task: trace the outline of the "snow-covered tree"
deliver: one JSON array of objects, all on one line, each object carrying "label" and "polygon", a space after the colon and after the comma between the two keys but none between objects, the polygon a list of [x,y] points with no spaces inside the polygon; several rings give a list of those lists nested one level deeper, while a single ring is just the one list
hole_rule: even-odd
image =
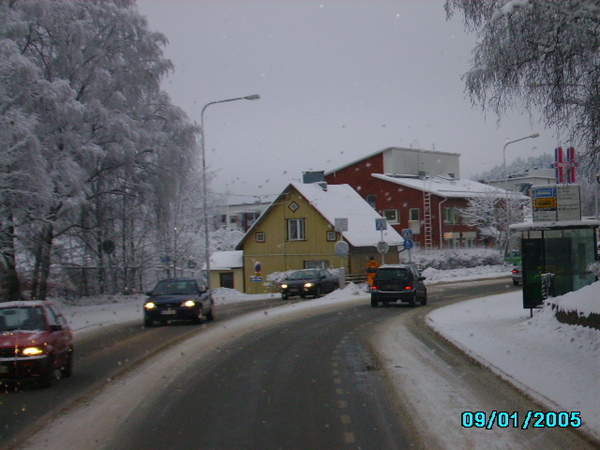
[{"label": "snow-covered tree", "polygon": [[523,222],[531,200],[510,193],[510,197],[502,197],[495,193],[471,198],[469,200],[468,207],[459,209],[464,224],[478,229],[483,238],[487,237],[500,248],[506,247],[507,241],[507,228],[508,222],[513,223],[519,223]]},{"label": "snow-covered tree", "polygon": [[528,108],[539,108],[547,126],[558,129],[562,140],[582,148],[588,163],[583,165],[583,170],[597,172],[600,167],[600,60],[598,56],[600,49],[600,5],[599,1],[579,0],[446,0],[446,10],[450,18],[457,9],[463,11],[466,29],[477,33],[478,42],[473,52],[472,68],[465,74],[466,89],[472,99],[484,108],[490,108],[499,115],[521,102]]},{"label": "snow-covered tree", "polygon": [[[163,57],[164,36],[148,30],[147,23],[130,0],[79,1],[59,0],[0,0],[0,39],[12,45],[12,61],[18,56],[32,68],[31,83],[20,83],[15,65],[8,65],[9,58],[0,58],[0,72],[15,82],[4,90],[14,97],[0,97],[0,112],[8,111],[16,117],[22,134],[30,133],[31,140],[27,142],[28,161],[35,156],[32,149],[38,152],[39,162],[26,169],[42,168],[44,188],[36,192],[45,196],[43,202],[24,201],[19,204],[32,205],[27,226],[21,228],[21,235],[30,238],[27,246],[33,254],[33,297],[44,299],[52,256],[69,265],[96,266],[96,283],[103,287],[112,281],[105,269],[119,264],[125,273],[128,267],[137,266],[167,245],[164,230],[173,229],[171,203],[187,188],[188,173],[194,168],[194,157],[198,152],[196,141],[197,130],[180,109],[173,106],[168,97],[160,88],[160,82],[171,68],[171,63]],[[3,175],[16,173],[8,165],[11,160],[11,142],[8,138],[0,146]],[[10,207],[2,210],[2,223],[10,236],[18,204],[14,208]],[[11,193],[15,191],[17,178],[3,177]],[[13,132],[6,128],[0,132]]]}]

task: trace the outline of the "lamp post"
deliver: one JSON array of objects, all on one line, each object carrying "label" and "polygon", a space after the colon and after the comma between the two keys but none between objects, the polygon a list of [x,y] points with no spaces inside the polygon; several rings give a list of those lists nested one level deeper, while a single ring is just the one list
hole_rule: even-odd
[{"label": "lamp post", "polygon": [[208,213],[207,190],[206,159],[204,123],[204,115],[205,111],[209,106],[222,103],[244,100],[255,100],[260,99],[260,95],[256,94],[246,96],[210,102],[204,105],[201,111],[200,124],[201,146],[202,167],[203,173],[202,179],[203,189],[203,205],[205,244],[206,276],[206,286],[208,290],[210,287],[210,262],[209,239],[209,226]]},{"label": "lamp post", "polygon": [[[513,140],[506,143],[503,148],[503,170],[505,181],[507,183],[508,179],[506,164],[506,149],[508,145],[527,139],[531,139],[539,137],[539,133],[535,133],[530,135]],[[507,187],[505,185],[506,197],[506,206],[507,212],[506,216],[507,218],[506,222],[507,240],[507,245],[506,250],[510,252],[510,233],[509,228],[511,220],[510,215],[509,195]]]}]

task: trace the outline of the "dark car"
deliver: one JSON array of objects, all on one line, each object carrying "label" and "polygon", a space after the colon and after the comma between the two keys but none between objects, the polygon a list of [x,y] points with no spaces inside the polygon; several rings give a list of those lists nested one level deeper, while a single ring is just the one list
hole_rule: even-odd
[{"label": "dark car", "polygon": [[5,382],[12,381],[24,381],[35,380],[45,387],[51,386],[57,379],[69,377],[72,371],[74,349],[72,332],[66,320],[54,304],[46,301],[21,301],[0,303],[0,379]]},{"label": "dark car", "polygon": [[318,297],[331,292],[339,288],[339,281],[337,277],[327,270],[323,269],[305,269],[293,272],[286,277],[280,285],[282,298],[287,299],[291,296],[295,296],[299,295],[302,299],[308,296]]},{"label": "dark car", "polygon": [[376,272],[371,291],[371,306],[376,308],[380,302],[386,305],[392,302],[408,302],[410,306],[416,306],[417,300],[422,305],[426,305],[427,301],[427,290],[424,283],[425,277],[423,277],[415,266],[410,264],[394,265],[381,265]]},{"label": "dark car", "polygon": [[515,286],[517,286],[523,284],[523,281],[522,268],[519,264],[519,266],[514,266],[511,273],[512,281]]},{"label": "dark car", "polygon": [[213,321],[213,307],[214,303],[212,293],[199,285],[195,279],[180,278],[162,280],[157,283],[153,290],[147,293],[149,297],[144,304],[144,326],[149,327],[153,326],[155,322],[166,323],[174,321],[191,321],[195,323],[202,323],[204,319]]}]

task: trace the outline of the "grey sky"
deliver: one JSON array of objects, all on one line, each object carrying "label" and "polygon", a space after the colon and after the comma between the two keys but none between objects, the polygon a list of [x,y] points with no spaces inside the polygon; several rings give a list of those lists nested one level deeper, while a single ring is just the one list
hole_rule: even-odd
[{"label": "grey sky", "polygon": [[466,178],[502,164],[502,146],[508,141],[539,132],[542,137],[515,143],[507,148],[507,159],[552,152],[557,143],[553,133],[530,121],[529,116],[516,111],[498,123],[494,113],[485,114],[465,96],[461,75],[469,69],[469,58],[476,38],[465,33],[460,15],[447,22],[442,0],[412,1],[357,0],[321,1],[138,0],[138,9],[148,18],[150,29],[166,34],[170,42],[164,53],[175,64],[175,70],[165,85],[173,101],[199,124],[202,106],[209,102],[259,93],[259,101],[242,101],[209,106],[204,115],[208,166],[217,173],[212,190],[231,193],[230,202],[253,201],[253,196],[277,195],[289,181],[300,180],[303,171],[332,169],[386,147],[400,146],[461,153],[461,177]]}]

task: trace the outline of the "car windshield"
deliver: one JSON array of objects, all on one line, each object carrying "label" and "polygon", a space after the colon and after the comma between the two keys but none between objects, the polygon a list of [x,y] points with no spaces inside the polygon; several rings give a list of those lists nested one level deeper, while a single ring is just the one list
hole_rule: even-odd
[{"label": "car windshield", "polygon": [[164,281],[158,283],[153,292],[154,295],[165,295],[188,294],[196,294],[197,292],[196,283],[192,281]]},{"label": "car windshield", "polygon": [[401,268],[396,268],[394,269],[386,269],[378,271],[376,277],[381,280],[398,279],[409,280],[409,273],[407,269]]},{"label": "car windshield", "polygon": [[291,274],[288,278],[288,279],[293,280],[305,279],[318,278],[319,274],[319,270],[301,270],[303,271],[298,271]]},{"label": "car windshield", "polygon": [[43,309],[38,306],[29,306],[23,307],[0,308],[0,332],[4,331],[25,330],[44,330],[46,326]]}]

